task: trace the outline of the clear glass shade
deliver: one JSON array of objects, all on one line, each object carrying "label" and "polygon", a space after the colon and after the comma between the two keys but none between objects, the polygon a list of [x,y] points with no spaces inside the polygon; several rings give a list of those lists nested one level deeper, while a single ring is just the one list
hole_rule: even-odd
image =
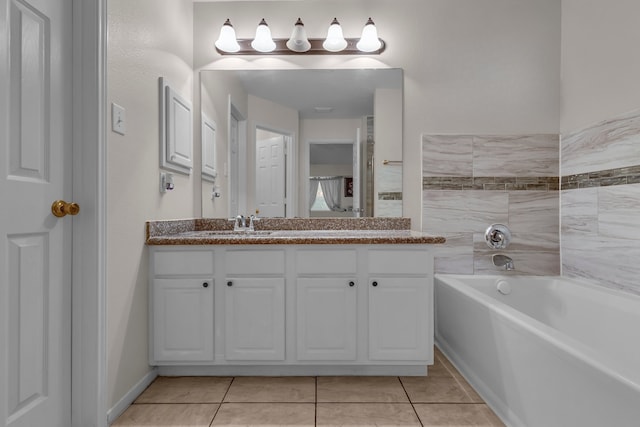
[{"label": "clear glass shade", "polygon": [[240,51],[240,46],[237,41],[235,31],[228,18],[221,29],[219,37],[214,44],[220,50],[225,52],[234,53]]},{"label": "clear glass shade", "polygon": [[306,52],[311,48],[311,44],[308,40],[304,26],[304,25],[299,17],[295,25],[290,38],[286,44],[287,48],[295,52]]},{"label": "clear glass shade", "polygon": [[323,44],[323,48],[328,51],[333,52],[338,52],[344,50],[347,46],[347,42],[344,37],[342,29],[338,21],[335,17],[328,30],[327,36]]},{"label": "clear glass shade", "polygon": [[265,53],[272,52],[276,47],[276,45],[272,38],[271,32],[269,28],[264,19],[263,18],[257,27],[254,40],[251,43],[252,48],[257,51]]},{"label": "clear glass shade", "polygon": [[370,17],[368,21],[363,29],[362,34],[360,39],[356,45],[357,49],[363,52],[373,52],[378,50],[381,48],[382,44],[378,37],[377,30],[375,25]]}]

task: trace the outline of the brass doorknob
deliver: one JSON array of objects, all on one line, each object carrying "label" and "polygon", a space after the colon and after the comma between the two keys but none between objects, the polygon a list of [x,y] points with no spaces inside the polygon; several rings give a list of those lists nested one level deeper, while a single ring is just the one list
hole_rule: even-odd
[{"label": "brass doorknob", "polygon": [[52,203],[51,210],[54,216],[59,217],[63,217],[67,215],[78,215],[80,208],[77,203],[69,203],[62,200],[57,200]]}]

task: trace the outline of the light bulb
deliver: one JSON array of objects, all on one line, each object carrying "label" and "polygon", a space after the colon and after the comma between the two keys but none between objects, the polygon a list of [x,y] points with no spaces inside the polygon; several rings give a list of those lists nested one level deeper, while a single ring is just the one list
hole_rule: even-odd
[{"label": "light bulb", "polygon": [[378,37],[377,30],[375,25],[371,18],[369,18],[363,29],[361,37],[356,46],[360,51],[365,52],[373,52],[379,50],[382,44]]},{"label": "light bulb", "polygon": [[237,41],[235,31],[231,24],[229,19],[227,19],[220,30],[220,34],[218,40],[216,40],[215,45],[218,49],[224,52],[233,53],[240,51],[240,46]]},{"label": "light bulb", "polygon": [[264,19],[262,19],[257,27],[254,40],[251,43],[251,45],[256,51],[264,53],[272,52],[276,47],[276,45],[272,38],[270,29]]},{"label": "light bulb", "polygon": [[323,44],[323,48],[328,51],[333,52],[338,52],[344,50],[347,46],[347,42],[344,38],[341,26],[335,17],[328,30],[327,36]]},{"label": "light bulb", "polygon": [[299,17],[294,26],[291,37],[287,42],[286,45],[291,51],[298,52],[305,52],[311,49],[311,45],[307,38],[306,33],[303,23]]}]

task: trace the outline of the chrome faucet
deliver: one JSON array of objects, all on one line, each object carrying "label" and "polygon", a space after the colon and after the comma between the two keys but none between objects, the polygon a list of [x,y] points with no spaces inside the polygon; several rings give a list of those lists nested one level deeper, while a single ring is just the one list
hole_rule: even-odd
[{"label": "chrome faucet", "polygon": [[506,270],[510,271],[515,269],[513,259],[508,256],[500,254],[496,254],[492,255],[492,260],[494,265],[499,267],[504,266]]},{"label": "chrome faucet", "polygon": [[234,227],[234,231],[246,231],[246,218],[242,215],[238,215],[235,219]]},{"label": "chrome faucet", "polygon": [[249,218],[249,227],[247,231],[253,232],[254,230],[255,232],[254,225],[254,221],[257,220],[256,216],[252,214]]}]

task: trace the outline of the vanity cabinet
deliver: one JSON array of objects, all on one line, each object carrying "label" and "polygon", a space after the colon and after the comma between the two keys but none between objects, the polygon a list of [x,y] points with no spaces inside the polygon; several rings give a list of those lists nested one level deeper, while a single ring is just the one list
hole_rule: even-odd
[{"label": "vanity cabinet", "polygon": [[296,284],[297,302],[296,306],[297,334],[297,359],[308,361],[334,360],[351,361],[356,360],[356,344],[357,340],[356,323],[357,318],[356,291],[356,279],[352,277],[341,277],[337,278],[298,278]]},{"label": "vanity cabinet", "polygon": [[296,359],[303,361],[326,361],[330,360],[351,361],[356,360],[357,326],[357,251],[352,248],[331,247],[321,248],[303,248],[296,251],[295,256],[296,282]]},{"label": "vanity cabinet", "polygon": [[433,327],[432,316],[433,310],[432,287],[425,284],[425,277],[433,277],[433,261],[421,251],[399,249],[394,251],[373,249],[368,252],[369,277],[368,282],[369,291],[368,296],[369,356],[370,360],[424,360],[430,356],[430,342],[423,337],[433,335]]},{"label": "vanity cabinet", "polygon": [[285,357],[285,251],[281,249],[253,249],[249,250],[241,248],[224,250],[225,287],[224,285],[225,360],[235,361],[282,361]]},{"label": "vanity cabinet", "polygon": [[214,358],[214,299],[213,254],[209,251],[191,251],[168,250],[153,252],[151,259],[153,275],[150,288],[150,299],[151,303],[150,318],[151,325],[150,344],[151,363],[213,362]]},{"label": "vanity cabinet", "polygon": [[225,359],[230,360],[251,360],[255,361],[276,360],[284,360],[285,352],[285,304],[284,299],[285,285],[284,278],[228,278],[225,291]]},{"label": "vanity cabinet", "polygon": [[433,254],[429,245],[408,244],[346,245],[248,245],[151,246],[150,362],[161,367],[160,373],[170,375],[334,375],[346,374],[387,375],[423,375],[427,365],[433,362]]},{"label": "vanity cabinet", "polygon": [[213,361],[213,288],[211,278],[202,277],[200,278],[168,279],[153,279],[153,303],[154,345],[153,352],[155,361]]}]

